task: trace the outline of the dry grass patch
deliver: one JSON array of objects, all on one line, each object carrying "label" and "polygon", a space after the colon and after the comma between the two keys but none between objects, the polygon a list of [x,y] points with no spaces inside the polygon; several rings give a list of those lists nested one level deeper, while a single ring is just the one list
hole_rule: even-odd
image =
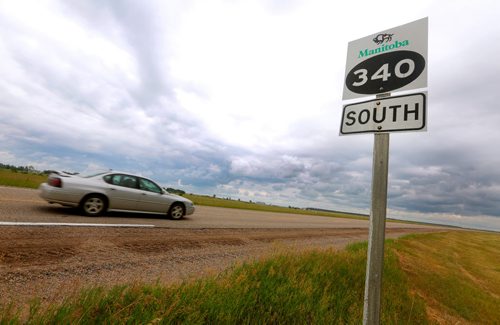
[{"label": "dry grass patch", "polygon": [[409,236],[397,241],[395,246],[402,267],[411,280],[412,289],[426,301],[429,317],[438,323],[445,324],[467,323],[484,324],[496,324],[500,318],[500,265],[499,261],[500,251],[500,234],[466,231],[454,231],[443,233]]}]

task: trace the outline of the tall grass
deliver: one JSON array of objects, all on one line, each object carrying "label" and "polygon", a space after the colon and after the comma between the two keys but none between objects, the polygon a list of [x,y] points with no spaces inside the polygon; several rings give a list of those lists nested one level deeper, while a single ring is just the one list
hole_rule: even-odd
[{"label": "tall grass", "polygon": [[[25,322],[34,324],[43,323],[82,323],[134,323],[241,324],[360,324],[362,320],[363,299],[366,256],[366,244],[350,245],[345,251],[316,251],[294,254],[282,254],[275,257],[238,266],[219,276],[168,287],[160,285],[133,285],[117,286],[110,290],[99,288],[87,290],[77,297],[43,311],[35,309]],[[382,320],[384,324],[427,324],[427,318],[424,305],[421,299],[409,293],[408,281],[404,273],[399,269],[396,255],[389,251],[385,265],[385,272]],[[19,322],[20,318],[12,313],[1,322]]]}]

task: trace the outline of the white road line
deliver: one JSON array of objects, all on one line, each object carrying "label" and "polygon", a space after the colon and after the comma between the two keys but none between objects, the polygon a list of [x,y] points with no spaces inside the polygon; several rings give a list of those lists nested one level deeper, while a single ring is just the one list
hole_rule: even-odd
[{"label": "white road line", "polygon": [[0,226],[64,226],[87,227],[144,227],[151,228],[156,226],[149,224],[104,224],[82,223],[55,223],[33,222],[4,222],[0,221]]}]

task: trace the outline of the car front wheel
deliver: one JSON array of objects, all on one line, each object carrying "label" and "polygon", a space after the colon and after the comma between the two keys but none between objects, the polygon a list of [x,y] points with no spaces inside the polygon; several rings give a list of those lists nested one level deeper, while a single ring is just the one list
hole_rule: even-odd
[{"label": "car front wheel", "polygon": [[184,214],[185,214],[183,205],[179,203],[174,203],[167,214],[170,219],[177,220],[183,218]]},{"label": "car front wheel", "polygon": [[106,201],[104,197],[99,195],[88,195],[82,202],[81,207],[84,214],[88,216],[98,216],[102,214],[105,210],[106,208]]}]

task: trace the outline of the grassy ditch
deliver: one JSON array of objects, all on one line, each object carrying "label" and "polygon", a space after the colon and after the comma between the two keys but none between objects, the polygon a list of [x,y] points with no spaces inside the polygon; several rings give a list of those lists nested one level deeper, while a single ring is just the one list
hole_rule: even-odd
[{"label": "grassy ditch", "polygon": [[[0,324],[32,323],[129,323],[250,324],[279,323],[302,324],[309,323],[332,324],[360,324],[362,320],[363,297],[366,257],[366,243],[352,245],[342,251],[327,250],[283,254],[263,260],[236,266],[221,275],[168,287],[159,284],[151,285],[123,285],[107,290],[100,288],[89,289],[61,304],[42,309],[38,303],[32,303],[29,317],[22,319],[15,306],[0,308]],[[496,234],[458,231],[434,234],[415,235],[387,242],[384,269],[382,308],[382,324],[456,324],[496,324],[500,318],[500,271],[498,260],[500,253],[500,236]]]},{"label": "grassy ditch", "polygon": [[[362,319],[366,244],[350,245],[345,251],[318,251],[296,254],[284,254],[264,260],[240,265],[219,276],[170,287],[155,285],[115,287],[111,290],[93,289],[83,292],[77,297],[43,311],[34,303],[27,323],[123,323],[254,324],[282,323],[289,324],[319,323],[324,324],[360,324]],[[385,284],[383,324],[415,323],[425,323],[427,318],[422,300],[409,294],[407,278],[398,266],[396,255],[389,252],[386,263],[386,272],[389,276]],[[3,310],[3,323],[16,323],[20,320],[12,308]]]}]

